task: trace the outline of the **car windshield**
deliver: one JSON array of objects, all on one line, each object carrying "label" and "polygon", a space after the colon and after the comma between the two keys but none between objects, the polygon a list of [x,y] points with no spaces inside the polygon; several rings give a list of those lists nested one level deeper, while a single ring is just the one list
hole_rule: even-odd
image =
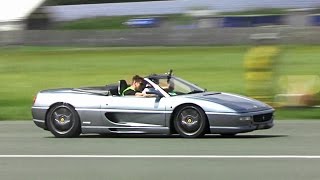
[{"label": "car windshield", "polygon": [[204,92],[205,90],[191,83],[179,78],[175,77],[168,78],[167,76],[162,76],[164,77],[153,77],[149,79],[158,85],[171,96],[182,95],[188,94],[199,93]]}]

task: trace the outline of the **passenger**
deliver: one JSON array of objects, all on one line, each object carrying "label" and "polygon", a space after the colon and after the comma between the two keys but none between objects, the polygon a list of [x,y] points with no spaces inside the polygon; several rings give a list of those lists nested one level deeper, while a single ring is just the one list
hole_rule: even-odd
[{"label": "passenger", "polygon": [[166,92],[171,96],[173,96],[177,95],[174,91],[174,86],[175,88],[174,82],[171,80],[168,81],[168,79],[165,84],[164,82],[166,81],[163,81],[162,85],[160,85],[159,80],[160,79],[154,79],[156,78],[150,80],[159,86]]}]

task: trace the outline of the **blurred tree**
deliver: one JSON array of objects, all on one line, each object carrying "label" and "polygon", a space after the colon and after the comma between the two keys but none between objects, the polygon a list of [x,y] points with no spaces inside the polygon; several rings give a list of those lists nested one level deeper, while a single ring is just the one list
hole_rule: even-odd
[{"label": "blurred tree", "polygon": [[107,3],[117,3],[130,2],[134,2],[151,1],[162,1],[160,0],[47,0],[46,3],[46,5],[68,5],[85,4],[90,4]]},{"label": "blurred tree", "polygon": [[273,99],[275,92],[273,92],[275,85],[274,86],[275,72],[275,68],[276,60],[279,56],[280,52],[280,48],[273,44],[262,44],[262,39],[266,42],[266,37],[259,37],[260,43],[256,46],[250,48],[246,54],[244,59],[244,63],[246,72],[245,76],[246,82],[246,87],[247,95],[253,98],[257,99],[266,103],[273,106]]}]

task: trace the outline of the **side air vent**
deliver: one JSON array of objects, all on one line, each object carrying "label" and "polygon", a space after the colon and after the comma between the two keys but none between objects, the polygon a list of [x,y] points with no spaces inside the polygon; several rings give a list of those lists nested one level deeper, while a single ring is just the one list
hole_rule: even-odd
[{"label": "side air vent", "polygon": [[111,121],[115,123],[118,123],[119,122],[114,113],[107,113],[109,112],[105,113],[106,118]]}]

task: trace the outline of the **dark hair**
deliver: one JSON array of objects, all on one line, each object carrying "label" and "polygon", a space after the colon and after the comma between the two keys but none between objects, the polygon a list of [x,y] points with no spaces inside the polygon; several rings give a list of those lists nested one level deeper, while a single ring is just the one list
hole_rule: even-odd
[{"label": "dark hair", "polygon": [[144,80],[144,78],[138,75],[135,75],[134,77],[133,75],[132,82],[143,82]]}]

